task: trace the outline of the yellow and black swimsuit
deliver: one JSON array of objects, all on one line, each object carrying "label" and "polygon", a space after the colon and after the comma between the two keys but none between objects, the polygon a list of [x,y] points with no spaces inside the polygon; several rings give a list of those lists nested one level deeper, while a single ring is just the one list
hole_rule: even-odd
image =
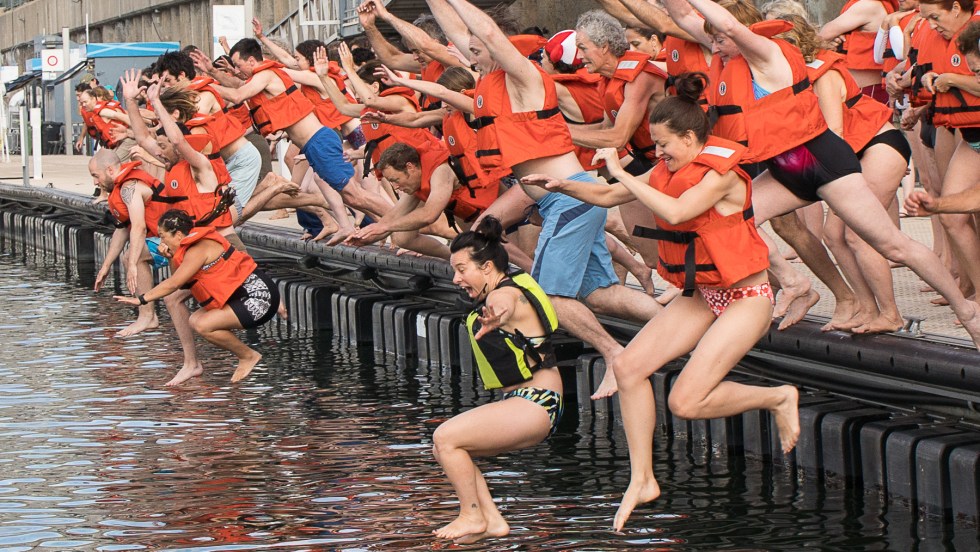
[{"label": "yellow and black swimsuit", "polygon": [[498,329],[490,332],[478,341],[473,337],[481,327],[478,320],[486,301],[478,303],[466,319],[466,323],[472,347],[485,389],[496,389],[512,386],[531,380],[535,371],[557,365],[550,336],[558,327],[557,315],[545,292],[531,276],[521,270],[508,275],[497,287],[517,287],[534,308],[545,329],[545,336],[527,337],[518,331],[513,333]]}]

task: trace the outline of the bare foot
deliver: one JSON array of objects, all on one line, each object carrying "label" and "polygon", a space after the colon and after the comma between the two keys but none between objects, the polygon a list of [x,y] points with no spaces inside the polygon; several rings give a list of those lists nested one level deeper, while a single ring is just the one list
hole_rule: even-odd
[{"label": "bare foot", "polygon": [[649,479],[637,482],[631,481],[629,486],[624,495],[621,503],[614,518],[613,529],[620,532],[635,508],[639,505],[650,502],[658,498],[661,493],[658,483],[652,475]]},{"label": "bare foot", "polygon": [[243,358],[239,358],[239,363],[231,379],[233,383],[237,382],[247,377],[262,358],[261,354],[253,350],[251,354]]},{"label": "bare foot", "polygon": [[652,269],[646,268],[638,274],[634,273],[633,274],[637,279],[644,291],[649,295],[653,296],[655,292],[655,289],[652,277]]},{"label": "bare foot", "polygon": [[873,318],[872,313],[868,312],[860,306],[859,302],[852,300],[840,300],[836,303],[834,312],[830,321],[820,329],[825,332],[836,330],[849,330],[852,328],[868,322]]},{"label": "bare foot", "polygon": [[487,531],[488,527],[488,523],[481,513],[473,517],[465,517],[461,515],[452,522],[441,528],[433,532],[437,538],[452,540],[460,539],[472,535],[480,535]]},{"label": "bare foot", "polygon": [[269,220],[273,220],[284,219],[289,217],[289,212],[285,209],[277,209],[270,217],[269,215]]},{"label": "bare foot", "polygon": [[682,291],[678,288],[670,286],[662,293],[656,297],[656,301],[662,305],[665,306],[671,302],[675,298],[681,295]]},{"label": "bare foot", "polygon": [[778,330],[783,330],[801,321],[811,308],[819,301],[820,297],[818,293],[813,289],[809,289],[805,294],[792,299],[787,306],[786,311],[778,327]]},{"label": "bare foot", "polygon": [[924,293],[934,293],[935,289],[928,285],[923,285],[919,290],[919,292]]},{"label": "bare foot", "polygon": [[[322,240],[328,236],[335,233],[336,229],[337,229],[336,225],[330,226],[324,225],[322,229],[311,241],[316,242]],[[327,245],[330,245],[329,241]]]},{"label": "bare foot", "polygon": [[798,390],[792,386],[787,385],[777,388],[783,391],[784,396],[780,403],[774,408],[771,411],[775,418],[780,438],[783,453],[787,455],[796,445],[800,432],[798,404],[799,397]]},{"label": "bare foot", "polygon": [[980,351],[980,307],[976,303],[971,301],[970,306],[973,313],[960,314],[959,312],[957,315],[958,320],[962,323],[963,328],[969,333],[974,343]]},{"label": "bare foot", "polygon": [[872,334],[885,333],[897,331],[904,327],[904,321],[901,317],[895,318],[881,314],[868,322],[859,326],[853,328],[851,331],[856,334]]},{"label": "bare foot", "polygon": [[798,259],[800,255],[793,249],[791,248],[782,254],[783,258],[788,261]]},{"label": "bare foot", "polygon": [[279,306],[277,310],[277,313],[280,318],[284,320],[288,320],[288,314],[285,303],[282,301],[280,301]]},{"label": "bare foot", "polygon": [[190,365],[185,365],[170,381],[165,384],[165,386],[170,387],[176,386],[191,378],[200,376],[203,372],[203,365],[198,361],[196,364]]},{"label": "bare foot", "polygon": [[[838,320],[837,309],[834,309],[834,315],[827,324],[820,328],[823,331],[828,332],[838,330],[848,332],[860,326],[862,326],[872,321],[879,315],[877,304],[873,312],[859,306],[857,309],[850,311],[850,317],[847,317],[847,311],[844,312]],[[852,302],[855,306],[857,304]]]},{"label": "bare foot", "polygon": [[121,338],[130,337],[149,329],[157,328],[159,324],[157,316],[155,314],[151,317],[148,317],[144,319],[139,318],[131,324],[115,334],[115,338]]},{"label": "bare foot", "polygon": [[780,294],[777,295],[773,313],[773,318],[779,318],[785,316],[791,304],[799,298],[807,296],[812,290],[812,285],[810,281],[803,277],[798,277],[794,283],[782,283]]},{"label": "bare foot", "polygon": [[492,520],[488,521],[487,528],[483,533],[466,535],[460,538],[454,539],[454,544],[471,544],[489,538],[500,538],[509,535],[509,525],[499,514]]},{"label": "bare foot", "polygon": [[929,301],[934,306],[949,306],[950,304],[948,300],[945,297],[939,296]]},{"label": "bare foot", "polygon": [[611,397],[618,391],[618,385],[615,378],[614,372],[607,362],[603,378],[595,392],[591,396],[591,400],[596,400]]},{"label": "bare foot", "polygon": [[312,237],[313,239],[313,235],[308,232],[304,232],[303,235],[300,236],[299,240],[302,241],[309,241]]}]

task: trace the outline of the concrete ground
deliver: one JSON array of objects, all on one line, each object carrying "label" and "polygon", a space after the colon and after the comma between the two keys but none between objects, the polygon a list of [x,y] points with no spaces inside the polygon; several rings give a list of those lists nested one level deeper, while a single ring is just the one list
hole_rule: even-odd
[{"label": "concrete ground", "polygon": [[[969,335],[955,324],[956,319],[949,307],[933,305],[930,301],[937,296],[933,293],[923,293],[919,291],[923,285],[922,281],[907,268],[901,267],[892,271],[898,305],[904,317],[918,320],[922,332],[928,337],[935,337],[965,345],[969,344]],[[42,157],[42,178],[31,180],[30,186],[41,187],[51,187],[88,196],[96,189],[87,171],[87,158],[82,156],[49,155]],[[914,239],[931,247],[932,241],[931,226],[927,218],[907,218],[901,220],[901,228]],[[833,312],[834,302],[830,292],[818,281],[813,278],[815,289],[821,294],[821,300],[810,312],[810,319],[820,322],[827,321]],[[12,156],[9,163],[0,162],[0,181],[16,184],[22,182],[23,171],[20,156]],[[253,222],[295,229],[298,238],[303,233],[293,214],[283,219],[273,219],[274,212],[263,212],[252,218]],[[803,273],[810,274],[809,270],[799,261],[794,261],[794,266]],[[655,276],[658,289],[663,289],[664,283]]]}]

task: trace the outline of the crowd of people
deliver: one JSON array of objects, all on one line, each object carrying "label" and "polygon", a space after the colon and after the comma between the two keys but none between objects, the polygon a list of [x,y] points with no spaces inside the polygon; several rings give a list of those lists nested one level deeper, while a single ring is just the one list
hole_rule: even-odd
[{"label": "crowd of people", "polygon": [[[670,360],[691,355],[670,394],[671,412],[683,418],[715,418],[760,408],[772,412],[784,451],[792,450],[799,435],[796,388],[758,388],[723,379],[777,318],[781,329],[800,321],[820,297],[759,226],[766,221],[835,296],[835,312],[825,329],[869,334],[898,330],[905,324],[896,304],[889,263],[908,266],[950,306],[975,343],[980,344],[980,239],[973,213],[980,204],[980,19],[972,0],[849,0],[838,17],[817,28],[798,0],[773,0],[759,7],[746,0],[606,0],[578,17],[575,28],[553,34],[520,26],[509,9],[481,10],[464,0],[426,0],[430,11],[410,23],[391,14],[379,0],[365,0],[357,10],[365,36],[329,44],[310,39],[290,47],[264,35],[261,25],[215,60],[193,46],[163,55],[150,67],[126,73],[115,98],[103,88],[79,87],[79,102],[90,135],[102,145],[89,164],[117,228],[95,285],[99,289],[128,241],[126,285],[140,314],[120,335],[128,336],[158,325],[152,302],[163,298],[184,349],[184,362],[170,386],[201,374],[192,329],[240,359],[233,380],[244,378],[261,357],[228,331],[262,324],[280,310],[278,292],[249,256],[234,229],[259,211],[294,207],[311,239],[357,246],[389,243],[402,250],[450,260],[457,282],[475,304],[467,323],[484,384],[505,391],[504,399],[445,422],[434,435],[435,451],[460,499],[460,515],[436,534],[461,543],[509,532],[472,458],[530,446],[553,432],[562,411],[561,384],[549,336],[559,326],[593,346],[605,359],[606,371],[592,398],[619,396],[631,459],[631,480],[613,524],[621,530],[635,507],[659,497],[652,456],[655,408],[648,377]],[[625,348],[605,331],[595,314],[613,315],[646,325]],[[910,239],[899,227],[900,216],[932,215],[935,240],[931,248]],[[151,268],[170,262],[173,275],[154,288]],[[282,151],[288,175],[271,170],[271,150]],[[400,46],[378,30],[382,21],[401,36]],[[671,286],[656,295],[653,269]],[[192,315],[185,304],[192,294],[204,308]],[[622,285],[631,273],[642,288]]]}]

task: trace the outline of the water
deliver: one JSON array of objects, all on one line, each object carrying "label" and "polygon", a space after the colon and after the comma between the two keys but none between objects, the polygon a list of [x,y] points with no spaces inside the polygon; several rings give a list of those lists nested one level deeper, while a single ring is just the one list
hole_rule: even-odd
[{"label": "water", "polygon": [[[431,434],[442,420],[486,400],[485,395],[438,369],[397,366],[393,359],[342,346],[327,334],[298,333],[277,325],[246,336],[266,357],[245,383],[230,385],[231,357],[208,346],[203,347],[206,375],[174,391],[163,387],[180,362],[180,352],[165,316],[161,328],[124,342],[110,337],[134,312],[81,285],[91,271],[76,271],[70,263],[21,250],[11,253],[9,241],[0,263],[0,550],[366,550],[447,548],[429,533],[452,519],[456,509],[451,489],[431,455]],[[850,489],[838,481],[810,476],[740,458],[720,457],[687,442],[657,437],[656,461],[664,498],[635,512],[625,533],[609,531],[618,498],[628,481],[628,458],[622,432],[606,417],[578,416],[573,402],[558,435],[537,448],[480,462],[513,532],[508,538],[460,549],[594,550],[620,548],[687,550],[743,549],[884,550],[977,550],[977,527],[918,518],[906,505],[890,503],[876,493]]]}]

